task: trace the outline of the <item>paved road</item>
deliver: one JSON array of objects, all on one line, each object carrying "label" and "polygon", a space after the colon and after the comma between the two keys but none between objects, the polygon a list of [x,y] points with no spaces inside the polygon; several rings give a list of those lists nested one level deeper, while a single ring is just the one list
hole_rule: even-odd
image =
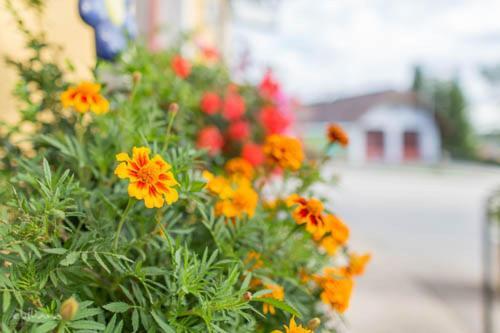
[{"label": "paved road", "polygon": [[[351,227],[353,248],[361,251],[370,249],[375,256],[366,275],[358,280],[351,307],[347,316],[350,326],[349,333],[476,333],[481,331],[481,306],[480,291],[481,257],[481,228],[483,221],[484,200],[489,192],[500,184],[500,169],[470,166],[420,167],[351,167],[333,164],[325,169],[325,175],[337,174],[341,176],[340,182],[333,191],[329,188],[319,188],[319,192],[329,197],[331,206]],[[497,320],[500,324],[500,312]]]}]

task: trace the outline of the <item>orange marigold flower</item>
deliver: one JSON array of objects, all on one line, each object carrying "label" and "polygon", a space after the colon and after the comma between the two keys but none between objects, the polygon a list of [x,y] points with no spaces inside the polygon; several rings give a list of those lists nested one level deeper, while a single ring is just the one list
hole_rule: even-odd
[{"label": "orange marigold flower", "polygon": [[[284,292],[284,288],[276,284],[266,284],[264,289],[268,289],[271,291],[267,293],[262,295],[261,297],[266,298],[271,298],[276,299],[282,301],[284,300],[285,293]],[[265,314],[269,313],[273,315],[276,313],[274,306],[266,303],[264,303],[263,306],[263,313]]]},{"label": "orange marigold flower", "polygon": [[[325,225],[325,229],[330,233],[320,240],[320,244],[326,251],[330,255],[334,255],[339,247],[345,244],[348,240],[350,231],[348,227],[336,216],[332,214],[329,214],[324,217]],[[315,240],[319,240],[322,235],[314,235]]]},{"label": "orange marigold flower", "polygon": [[[285,332],[284,333],[313,333],[313,331],[304,327],[300,325],[297,325],[293,317],[292,317],[290,321],[290,322],[289,326],[284,326],[285,330]],[[278,330],[275,330],[270,333],[283,333],[282,331]]]},{"label": "orange marigold flower", "polygon": [[101,88],[100,84],[89,82],[82,82],[76,86],[69,87],[66,91],[61,94],[61,102],[64,108],[73,107],[78,113],[85,113],[90,110],[96,114],[102,114],[109,111],[109,103],[100,93]]},{"label": "orange marigold flower", "polygon": [[292,214],[293,217],[297,224],[306,224],[306,230],[314,235],[322,236],[327,232],[326,225],[324,218],[322,214],[324,208],[322,202],[314,198],[308,200],[295,194],[291,194],[287,199],[287,204],[289,207],[296,206]]},{"label": "orange marigold flower", "polygon": [[253,217],[258,201],[258,195],[252,187],[248,184],[244,184],[242,183],[234,190],[231,196],[227,199],[217,202],[215,207],[215,211],[216,215],[223,215],[228,218],[232,219],[237,217],[240,218],[245,214],[250,217]]},{"label": "orange marigold flower", "polygon": [[349,265],[347,268],[349,274],[354,275],[360,275],[364,274],[365,268],[367,264],[371,259],[371,254],[367,253],[362,255],[359,255],[355,253],[351,253],[349,256]]},{"label": "orange marigold flower", "polygon": [[249,266],[248,270],[252,271],[253,270],[258,269],[263,267],[264,263],[262,259],[261,258],[261,254],[255,251],[249,251],[244,261],[245,265]]},{"label": "orange marigold flower", "polygon": [[254,168],[249,162],[242,158],[238,157],[239,158],[234,158],[228,161],[225,166],[225,170],[229,175],[234,177],[241,178],[252,179],[254,175]]},{"label": "orange marigold flower", "polygon": [[207,171],[203,171],[203,177],[207,182],[206,188],[213,194],[218,196],[221,199],[227,199],[232,196],[234,192],[230,181],[224,177],[220,176],[215,176],[211,173]]},{"label": "orange marigold flower", "polygon": [[330,124],[328,128],[328,139],[330,143],[334,143],[338,142],[339,144],[343,146],[347,146],[349,142],[349,138],[347,134],[340,125],[336,124]]},{"label": "orange marigold flower", "polygon": [[276,165],[284,169],[289,169],[293,171],[298,170],[300,167],[304,158],[304,155],[300,141],[294,138],[276,134],[267,137],[264,145],[263,150],[268,162],[273,165]]},{"label": "orange marigold flower", "polygon": [[320,279],[320,285],[323,290],[320,296],[322,301],[326,304],[329,305],[338,312],[343,313],[348,308],[353,286],[354,282],[350,277],[344,277],[336,278],[331,276],[327,276]]},{"label": "orange marigold flower", "polygon": [[173,187],[179,184],[170,170],[171,166],[163,160],[160,155],[155,155],[151,160],[149,156],[151,150],[146,147],[133,147],[132,159],[127,153],[120,153],[115,156],[120,163],[115,170],[115,174],[122,179],[128,178],[130,181],[128,188],[129,196],[133,197],[139,200],[144,200],[146,208],[159,208],[163,206],[165,202],[169,205],[178,200],[178,191]]},{"label": "orange marigold flower", "polygon": [[179,55],[175,55],[172,59],[171,61],[171,65],[172,69],[177,76],[183,79],[187,78],[190,75],[191,71],[191,65],[188,60]]},{"label": "orange marigold flower", "polygon": [[218,196],[219,200],[215,206],[215,212],[218,216],[223,215],[228,218],[233,219],[237,217],[240,218],[245,214],[251,217],[254,215],[258,200],[258,195],[252,187],[250,182],[248,179],[239,177],[233,177],[231,180],[221,176],[215,176],[206,170],[203,175],[207,181],[207,189],[213,194]]}]

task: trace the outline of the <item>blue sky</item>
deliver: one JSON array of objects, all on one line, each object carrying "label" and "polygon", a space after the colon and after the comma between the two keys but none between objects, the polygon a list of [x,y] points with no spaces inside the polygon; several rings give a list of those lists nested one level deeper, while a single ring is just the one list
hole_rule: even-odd
[{"label": "blue sky", "polygon": [[478,72],[481,66],[500,63],[500,0],[293,0],[269,1],[272,7],[262,7],[247,4],[255,1],[235,0],[236,20],[232,32],[237,51],[236,58],[247,48],[251,54],[250,77],[256,79],[267,66],[272,67],[287,89],[305,102],[327,99],[388,88],[405,89],[410,84],[413,64],[422,64],[429,74],[440,77],[459,77],[471,102],[471,117],[477,129],[484,132],[500,127],[500,87],[491,87]]}]

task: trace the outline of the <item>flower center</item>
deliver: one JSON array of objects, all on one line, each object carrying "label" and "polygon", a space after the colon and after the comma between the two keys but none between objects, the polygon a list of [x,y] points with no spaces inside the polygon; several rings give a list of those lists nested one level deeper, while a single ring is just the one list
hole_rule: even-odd
[{"label": "flower center", "polygon": [[158,178],[158,172],[157,168],[153,165],[147,165],[143,167],[138,171],[137,176],[142,182],[149,184],[153,184]]}]

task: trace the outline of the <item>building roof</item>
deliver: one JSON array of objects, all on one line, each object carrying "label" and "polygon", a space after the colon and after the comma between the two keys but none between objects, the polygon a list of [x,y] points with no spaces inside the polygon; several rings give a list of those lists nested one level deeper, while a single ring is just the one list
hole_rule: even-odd
[{"label": "building roof", "polygon": [[333,121],[348,122],[357,120],[367,112],[373,108],[382,105],[404,105],[417,106],[417,97],[415,93],[410,91],[402,92],[390,90],[338,99],[330,102],[323,102],[309,105],[304,107],[300,112],[298,116],[299,120],[311,121]]}]

